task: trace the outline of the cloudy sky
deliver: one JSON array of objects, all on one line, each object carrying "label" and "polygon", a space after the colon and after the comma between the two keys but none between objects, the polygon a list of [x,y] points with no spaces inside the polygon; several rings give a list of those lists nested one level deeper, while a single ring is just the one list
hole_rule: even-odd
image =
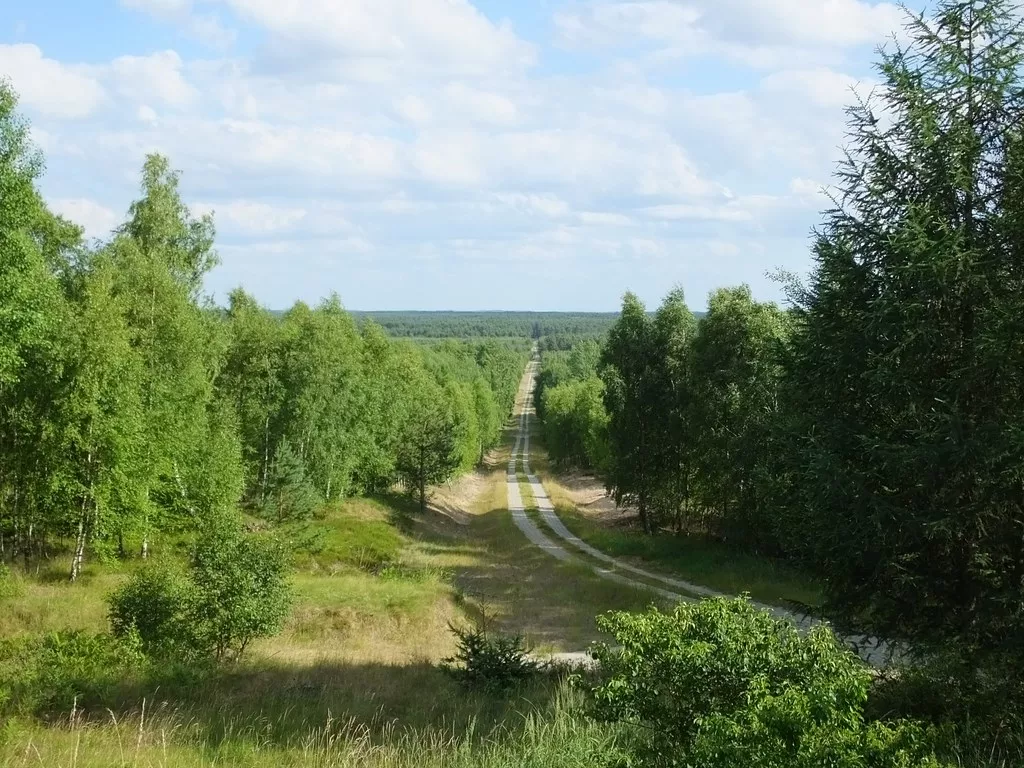
[{"label": "cloudy sky", "polygon": [[895,4],[861,0],[68,0],[15,3],[0,18],[0,74],[12,79],[48,164],[42,187],[52,206],[100,238],[119,222],[137,189],[138,172],[146,152],[165,152],[183,175],[182,192],[196,211],[215,211],[222,262],[207,283],[218,298],[240,283],[274,309],[337,291],[349,308],[612,310],[628,287],[653,306],[677,283],[697,309],[715,287],[747,282],[762,299],[777,299],[780,291],[764,274],[779,267],[806,272],[810,229],[816,222],[844,134],[844,106],[873,80],[874,49],[904,24]]}]

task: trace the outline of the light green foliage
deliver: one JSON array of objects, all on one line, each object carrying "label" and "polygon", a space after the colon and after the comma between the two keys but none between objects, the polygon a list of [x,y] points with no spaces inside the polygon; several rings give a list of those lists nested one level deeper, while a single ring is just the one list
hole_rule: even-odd
[{"label": "light green foliage", "polygon": [[593,376],[584,380],[571,379],[545,390],[543,395],[544,429],[545,446],[553,460],[560,465],[589,468],[601,472],[608,463],[607,444],[608,417],[603,404],[603,384],[601,380]]},{"label": "light green foliage", "polygon": [[855,655],[841,647],[828,627],[819,627],[802,636],[793,625],[752,607],[747,600],[712,599],[678,606],[673,613],[609,614],[598,619],[620,649],[598,644],[593,651],[601,666],[602,680],[592,691],[593,712],[600,719],[634,726],[636,750],[644,765],[699,765],[708,768],[754,768],[774,766],[870,765],[876,768],[936,765],[920,727],[906,723],[866,723],[863,712],[872,676]]},{"label": "light green foliage", "polygon": [[195,598],[194,585],[184,573],[171,564],[149,565],[137,572],[108,598],[111,631],[115,637],[122,638],[137,634],[143,652],[154,658],[167,659],[178,656],[188,658],[199,651],[191,614]]},{"label": "light green foliage", "polygon": [[229,339],[218,383],[219,390],[233,402],[238,424],[244,468],[245,497],[250,503],[263,504],[275,451],[274,446],[280,429],[279,414],[285,394],[282,378],[284,338],[280,322],[243,290],[237,289],[230,294],[227,321]]},{"label": "light green foliage", "polygon": [[779,415],[778,394],[791,322],[775,304],[754,302],[748,286],[715,291],[709,298],[709,311],[701,321],[692,349],[689,417],[693,459],[698,479],[693,488],[695,499],[712,528],[755,549],[778,551],[770,511],[770,499],[765,498],[762,474],[774,447],[769,441]]},{"label": "light green foliage", "polygon": [[217,660],[237,659],[242,656],[252,640],[274,634],[281,628],[291,600],[290,588],[287,580],[288,560],[283,545],[264,535],[244,534],[235,520],[214,521],[200,532],[191,563],[191,577],[195,586],[195,600],[190,613],[199,646]]},{"label": "light green foliage", "polygon": [[122,639],[106,634],[66,630],[39,636],[0,639],[0,714],[67,714],[102,701],[113,689],[129,683],[144,671],[144,661],[137,635],[129,631]]},{"label": "light green foliage", "polygon": [[288,560],[284,548],[276,541],[261,535],[243,533],[237,521],[231,518],[209,520],[200,531],[186,575],[166,566],[143,569],[109,598],[111,627],[117,637],[137,634],[145,651],[158,658],[175,658],[192,661],[210,658],[217,661],[238,660],[253,640],[272,635],[280,630],[291,601],[291,592],[287,580]]}]

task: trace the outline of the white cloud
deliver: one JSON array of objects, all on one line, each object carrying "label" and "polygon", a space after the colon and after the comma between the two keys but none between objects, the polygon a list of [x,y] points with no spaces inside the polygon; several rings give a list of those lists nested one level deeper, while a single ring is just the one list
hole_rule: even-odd
[{"label": "white cloud", "polygon": [[555,23],[562,43],[573,46],[628,46],[645,41],[673,57],[712,55],[722,55],[756,67],[792,66],[807,60],[808,51],[815,51],[818,57],[834,58],[839,49],[880,43],[903,28],[904,14],[895,3],[884,2],[876,3],[860,0],[719,0],[712,2],[657,0],[599,0],[578,4],[556,14]]},{"label": "white cloud", "polygon": [[538,213],[551,218],[557,218],[565,216],[571,211],[567,202],[553,195],[528,194],[520,193],[497,193],[494,197],[499,202],[508,207],[529,213]]},{"label": "white cloud", "polygon": [[140,121],[151,125],[156,123],[158,119],[158,116],[155,110],[151,107],[147,105],[140,105],[137,111],[137,117]]},{"label": "white cloud", "polygon": [[505,125],[516,122],[519,110],[511,100],[499,94],[482,90],[468,86],[463,83],[451,83],[444,89],[444,95],[450,107],[456,111],[457,119],[467,117],[477,122]]},{"label": "white cloud", "polygon": [[861,81],[851,76],[825,68],[818,68],[806,70],[784,70],[772,73],[761,80],[761,89],[768,94],[793,94],[799,97],[806,97],[816,106],[837,111],[855,102],[858,95],[866,97],[874,83]]},{"label": "white cloud", "polygon": [[228,48],[236,39],[235,31],[224,26],[220,19],[215,15],[194,13],[192,0],[120,0],[121,6],[127,9],[145,12],[157,18],[176,23],[190,36],[214,48]]},{"label": "white cloud", "polygon": [[131,99],[140,100],[154,98],[174,107],[184,107],[193,102],[197,95],[195,89],[187,83],[182,74],[183,63],[181,58],[173,49],[144,56],[123,56],[114,60],[104,70],[112,85],[120,94]]},{"label": "white cloud", "polygon": [[191,209],[197,213],[212,213],[218,228],[225,228],[240,234],[249,235],[266,234],[290,229],[307,217],[308,211],[303,208],[287,206],[274,206],[264,203],[242,200],[234,200],[220,203],[211,203],[203,202],[192,204]]},{"label": "white cloud", "polygon": [[343,3],[329,0],[221,0],[238,15],[266,29],[272,36],[271,45],[294,64],[304,59],[310,64],[321,64],[325,61],[372,62],[372,70],[379,73],[389,64],[403,71],[416,73],[431,72],[472,75],[521,69],[533,62],[535,55],[533,47],[518,38],[509,26],[494,24],[467,0],[347,0]]},{"label": "white cloud", "polygon": [[401,118],[411,123],[418,124],[424,124],[430,122],[432,118],[432,112],[424,100],[418,96],[412,95],[406,95],[395,101],[394,107],[396,111]]},{"label": "white cloud", "polygon": [[189,11],[192,6],[191,0],[120,0],[121,6],[129,9],[145,11],[157,15],[170,15],[177,14]]},{"label": "white cloud", "polygon": [[89,238],[105,238],[119,223],[119,217],[109,208],[89,199],[83,198],[58,198],[47,201],[52,210],[82,227]]},{"label": "white cloud", "polygon": [[104,90],[98,81],[80,68],[66,65],[58,61],[44,57],[40,48],[32,44],[0,45],[0,73],[9,76],[23,103],[43,114],[59,118],[82,118],[92,113],[104,100]]}]

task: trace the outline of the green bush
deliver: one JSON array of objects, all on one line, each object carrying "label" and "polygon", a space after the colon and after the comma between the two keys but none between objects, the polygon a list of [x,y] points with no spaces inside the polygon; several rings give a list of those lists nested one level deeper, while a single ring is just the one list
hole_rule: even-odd
[{"label": "green bush", "polygon": [[195,594],[194,584],[178,570],[164,566],[151,566],[140,571],[108,598],[111,629],[115,637],[123,637],[133,631],[138,633],[143,650],[150,656],[166,657],[176,655],[185,655],[195,650],[197,644],[191,632],[191,616]]},{"label": "green bush", "polygon": [[145,670],[145,659],[138,636],[130,631],[121,639],[102,633],[93,633],[78,630],[56,632],[41,636],[23,637],[0,640],[0,712],[34,713],[47,712],[69,713],[74,708],[107,701],[111,698],[111,692],[140,675]]},{"label": "green bush", "polygon": [[1019,659],[1014,653],[982,656],[965,648],[952,648],[946,651],[915,658],[874,681],[868,702],[867,714],[869,718],[910,717],[936,725],[940,733],[939,752],[958,765],[1024,765],[1024,677]]},{"label": "green bush", "polygon": [[124,586],[109,597],[111,626],[115,637],[136,632],[146,653],[153,656],[191,661],[210,659],[217,661],[236,660],[242,656],[252,640],[273,634],[280,630],[289,607],[291,594],[287,579],[288,559],[284,546],[262,534],[246,534],[235,519],[211,521],[200,533],[187,574],[180,574],[172,569],[155,567],[141,570]]},{"label": "green bush", "polygon": [[17,597],[21,595],[23,591],[23,586],[21,582],[6,564],[0,562],[0,601]]},{"label": "green bush", "polygon": [[598,618],[600,629],[610,633],[621,648],[598,644],[592,649],[601,669],[601,681],[591,691],[592,715],[603,721],[633,725],[635,752],[645,766],[698,765],[707,768],[866,766],[873,768],[904,768],[936,765],[924,728],[908,722],[867,723],[863,714],[872,675],[858,658],[843,648],[826,626],[801,635],[791,623],[754,608],[746,599],[715,599],[679,605],[671,615],[654,610],[641,614],[615,613]]},{"label": "green bush", "polygon": [[456,635],[458,642],[456,655],[445,660],[446,667],[451,674],[468,687],[499,693],[518,687],[536,675],[540,666],[528,656],[529,650],[525,646],[521,637],[489,632],[482,623],[468,630],[449,624],[450,630]]},{"label": "green bush", "polygon": [[214,524],[205,530],[194,551],[191,574],[196,590],[191,617],[200,646],[217,661],[240,658],[252,640],[274,634],[281,629],[290,605],[291,591],[287,579],[289,565],[287,551],[277,540],[261,534],[245,535],[235,522]]}]

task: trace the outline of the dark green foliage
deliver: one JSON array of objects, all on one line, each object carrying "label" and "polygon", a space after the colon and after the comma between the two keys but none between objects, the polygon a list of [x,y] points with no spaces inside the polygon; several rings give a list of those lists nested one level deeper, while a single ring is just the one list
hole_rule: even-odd
[{"label": "dark green foliage", "polygon": [[145,670],[145,661],[136,636],[130,632],[121,639],[110,635],[68,630],[37,636],[0,639],[0,714],[52,714],[65,716],[106,699],[110,692],[140,676]]},{"label": "dark green foliage", "polygon": [[660,417],[657,410],[658,379],[654,371],[656,364],[652,323],[642,303],[633,293],[626,293],[620,317],[609,332],[600,363],[600,373],[604,386],[604,400],[609,418],[608,432],[611,458],[607,480],[608,488],[614,492],[617,503],[635,505],[646,533],[654,532],[650,513],[652,497],[656,489],[656,472],[654,455],[656,423]]},{"label": "dark green foliage", "polygon": [[459,452],[460,426],[444,403],[438,401],[442,395],[436,390],[426,396],[435,402],[425,402],[410,419],[403,430],[396,461],[396,471],[410,493],[417,497],[421,513],[426,508],[428,486],[444,482],[450,478],[463,462]]},{"label": "dark green foliage", "polygon": [[446,668],[467,687],[494,692],[507,692],[531,680],[540,670],[540,665],[529,657],[529,649],[525,646],[521,636],[514,636],[488,631],[484,622],[470,628],[461,628],[450,624],[449,628],[456,637],[458,644],[456,655],[445,660]]},{"label": "dark green foliage", "polygon": [[1014,4],[1003,0],[945,0],[936,6],[936,21],[911,20],[908,47],[882,55],[879,71],[886,88],[872,101],[849,110],[851,147],[836,179],[842,195],[819,232],[815,248],[816,270],[799,314],[792,384],[796,441],[793,483],[801,535],[794,542],[825,577],[831,610],[882,635],[909,638],[917,648],[955,646],[977,667],[990,656],[998,674],[1019,669],[1020,638],[1024,632],[1024,428],[1024,159],[1021,128],[1024,106],[1020,75],[1024,44]]},{"label": "dark green foliage", "polygon": [[931,756],[925,730],[907,722],[866,722],[863,712],[872,675],[853,654],[841,647],[829,628],[820,627],[803,636],[793,625],[752,607],[747,600],[712,599],[678,606],[673,613],[611,614],[599,618],[599,626],[613,636],[617,649],[599,643],[592,651],[601,669],[601,681],[592,691],[592,711],[598,719],[632,725],[639,764],[656,766],[697,765],[712,768],[750,768],[782,766],[864,765],[876,768],[938,765]]},{"label": "dark green foliage", "polygon": [[306,476],[305,469],[300,457],[292,450],[288,440],[283,440],[278,446],[270,473],[263,509],[265,517],[278,523],[310,519],[322,502]]},{"label": "dark green foliage", "polygon": [[443,339],[493,337],[508,338],[515,337],[537,339],[555,334],[597,336],[604,332],[615,319],[615,313],[529,312],[511,312],[505,311],[479,312],[382,311],[378,312],[353,312],[359,321],[369,320],[379,325],[395,337],[423,337]]}]

